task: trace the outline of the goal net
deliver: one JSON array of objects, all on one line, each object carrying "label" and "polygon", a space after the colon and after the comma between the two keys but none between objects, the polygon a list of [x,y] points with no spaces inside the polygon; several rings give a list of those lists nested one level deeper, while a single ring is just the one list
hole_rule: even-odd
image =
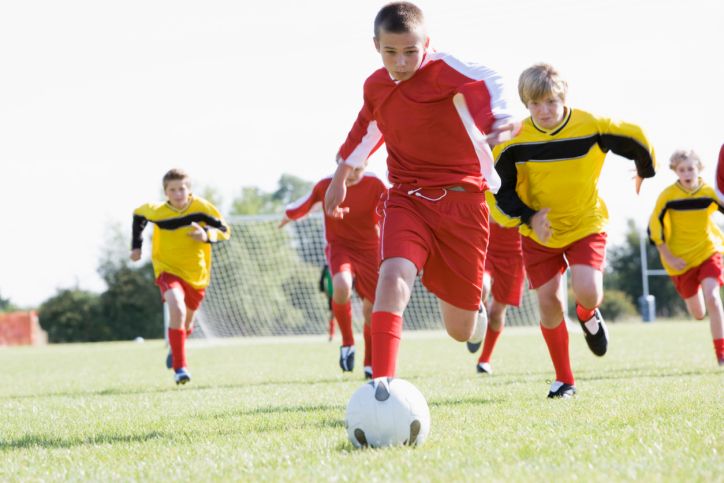
[{"label": "goal net", "polygon": [[[280,215],[234,217],[226,221],[233,227],[231,239],[215,245],[213,251],[212,279],[197,318],[200,331],[207,337],[327,334],[330,313],[327,295],[320,290],[320,273],[325,263],[323,218],[321,212],[315,212],[301,220],[291,223],[279,230]],[[404,318],[405,330],[434,329],[443,327],[436,297],[429,293],[417,279]],[[534,293],[526,288],[520,308],[508,307],[506,325],[537,325],[539,320],[537,304]],[[355,330],[361,331],[363,321],[360,299],[353,295],[353,314]]]}]

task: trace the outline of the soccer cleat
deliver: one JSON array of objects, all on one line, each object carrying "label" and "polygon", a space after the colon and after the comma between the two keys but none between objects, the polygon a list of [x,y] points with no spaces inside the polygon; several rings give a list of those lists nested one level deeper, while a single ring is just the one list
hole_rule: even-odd
[{"label": "soccer cleat", "polygon": [[340,346],[340,354],[339,363],[341,368],[343,372],[351,372],[354,367],[354,358],[355,350],[354,346]]},{"label": "soccer cleat", "polygon": [[178,386],[180,383],[181,385],[185,384],[191,380],[191,376],[186,368],[179,368],[174,371],[174,380]]},{"label": "soccer cleat", "polygon": [[479,349],[483,342],[488,323],[487,313],[485,307],[481,304],[479,309],[474,331],[470,338],[466,343],[468,351],[471,353],[476,353]]},{"label": "soccer cleat", "polygon": [[492,374],[492,368],[490,364],[481,362],[477,364],[476,369],[478,373],[485,374]]},{"label": "soccer cleat", "polygon": [[724,367],[724,358],[720,359],[718,359],[718,364],[720,367]]},{"label": "soccer cleat", "polygon": [[166,359],[166,368],[168,369],[172,369],[172,364],[173,366],[172,359],[172,353],[170,349],[169,350]]},{"label": "soccer cleat", "polygon": [[552,384],[547,397],[550,398],[570,398],[574,396],[577,392],[575,386],[570,384],[564,383],[560,381],[554,381]]},{"label": "soccer cleat", "polygon": [[364,366],[364,375],[365,379],[372,379],[372,374],[373,374],[371,366]]},{"label": "soccer cleat", "polygon": [[[594,316],[587,321],[579,321],[581,325],[588,346],[592,353],[598,356],[604,356],[607,350],[608,340],[608,330],[599,310],[595,308]],[[586,324],[594,320],[596,320],[598,325],[598,329],[593,335],[589,330]]]}]

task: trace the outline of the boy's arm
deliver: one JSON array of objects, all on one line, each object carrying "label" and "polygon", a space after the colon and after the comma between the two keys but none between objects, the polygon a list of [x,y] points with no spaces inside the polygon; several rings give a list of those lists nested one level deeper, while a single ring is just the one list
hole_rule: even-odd
[{"label": "boy's arm", "polygon": [[142,236],[143,231],[148,222],[148,220],[142,215],[134,212],[132,226],[131,251],[130,257],[132,261],[137,261],[141,258]]},{"label": "boy's arm", "polygon": [[650,242],[656,246],[661,258],[669,266],[677,271],[682,270],[686,267],[686,262],[680,258],[676,257],[670,250],[664,240],[664,227],[663,222],[666,211],[666,206],[669,198],[663,192],[658,199],[649,221],[648,232]]},{"label": "boy's arm", "polygon": [[349,208],[340,208],[340,205],[344,200],[346,196],[346,186],[345,181],[354,168],[338,158],[339,163],[331,182],[326,191],[324,205],[326,214],[332,218],[341,219],[349,210]]},{"label": "boy's arm", "polygon": [[656,162],[654,150],[642,129],[637,125],[624,122],[615,122],[609,119],[598,119],[600,136],[599,144],[604,151],[610,151],[634,161],[636,166],[635,186],[637,195],[644,178],[649,178],[655,175]]},{"label": "boy's arm", "polygon": [[495,195],[497,205],[504,215],[510,218],[518,218],[521,223],[531,226],[530,221],[536,211],[524,203],[518,195],[516,190],[517,182],[517,170],[515,164],[515,160],[511,154],[511,150],[502,150],[497,147],[494,151],[496,158],[495,168],[501,180],[501,187]]},{"label": "boy's arm", "polygon": [[279,228],[284,226],[291,221],[300,219],[309,213],[309,212],[317,203],[321,202],[324,195],[321,190],[322,181],[319,181],[308,194],[289,204],[285,208],[284,217],[280,223]]},{"label": "boy's arm", "polygon": [[231,227],[227,224],[217,208],[212,204],[208,202],[208,210],[212,219],[207,221],[205,227],[203,227],[206,233],[206,238],[205,242],[212,244],[229,239],[231,234]]}]

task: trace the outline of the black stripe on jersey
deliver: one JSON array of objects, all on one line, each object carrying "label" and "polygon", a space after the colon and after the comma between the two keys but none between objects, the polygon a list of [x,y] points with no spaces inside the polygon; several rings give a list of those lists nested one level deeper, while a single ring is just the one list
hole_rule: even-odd
[{"label": "black stripe on jersey", "polygon": [[138,215],[133,215],[132,234],[132,238],[131,249],[140,249],[142,245],[142,233],[148,221],[145,217]]},{"label": "black stripe on jersey", "polygon": [[185,226],[189,226],[192,222],[197,222],[195,223],[203,222],[207,225],[217,229],[225,233],[229,229],[219,219],[204,213],[194,213],[185,216],[157,221],[151,219],[150,221],[160,228],[167,230],[174,230]]},{"label": "black stripe on jersey", "polygon": [[599,145],[604,152],[608,152],[610,150],[619,155],[635,161],[638,175],[643,178],[649,178],[655,176],[655,171],[653,159],[647,148],[631,137],[609,134],[601,134],[599,140]]},{"label": "black stripe on jersey", "polygon": [[[704,197],[706,198],[692,198],[673,200],[666,203],[659,215],[659,222],[662,227],[664,226],[664,218],[668,210],[683,211],[688,211],[703,210],[708,208],[713,203],[717,204],[719,211],[724,213],[722,210],[722,206],[714,199]],[[662,228],[662,241],[665,241],[664,231]],[[654,243],[651,239],[649,229],[649,237],[652,244]]]},{"label": "black stripe on jersey", "polygon": [[496,165],[501,162],[505,164],[512,162],[545,161],[562,160],[578,158],[586,155],[590,150],[592,146],[598,142],[599,136],[597,133],[589,136],[578,138],[546,141],[540,142],[517,144],[509,146],[502,152]]}]

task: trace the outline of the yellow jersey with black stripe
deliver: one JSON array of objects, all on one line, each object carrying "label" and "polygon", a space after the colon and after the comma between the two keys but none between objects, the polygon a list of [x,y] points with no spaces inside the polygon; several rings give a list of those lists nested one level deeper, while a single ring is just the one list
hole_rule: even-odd
[{"label": "yellow jersey with black stripe", "polygon": [[[140,249],[142,244],[142,232],[148,222],[155,224],[152,239],[152,262],[156,278],[164,272],[178,276],[197,289],[204,289],[209,285],[211,265],[211,244],[219,240],[227,240],[230,235],[230,229],[215,206],[202,198],[190,196],[188,205],[182,210],[175,209],[169,202],[143,204],[135,210],[133,216],[132,249]],[[191,224],[195,222],[206,230],[210,243],[199,242],[188,235],[193,231]]]},{"label": "yellow jersey with black stripe", "polygon": [[669,275],[678,275],[701,264],[714,254],[724,250],[724,235],[714,222],[712,215],[717,211],[724,212],[724,208],[719,203],[715,190],[710,186],[702,182],[701,177],[697,189],[689,191],[678,181],[665,189],[658,197],[655,208],[650,218],[648,230],[650,241],[657,246],[665,243],[673,255],[684,260],[687,264],[683,270],[677,270],[670,266],[661,258],[663,266]]},{"label": "yellow jersey with black stripe", "polygon": [[[529,117],[524,120],[519,134],[511,140],[494,146],[495,167],[501,179],[501,186],[495,197],[500,211],[520,225],[520,233],[547,247],[556,248],[564,247],[589,235],[604,231],[608,221],[608,213],[605,203],[599,196],[597,184],[606,154],[610,151],[634,161],[639,175],[644,179],[655,175],[655,153],[640,126],[598,117],[582,110],[567,108],[564,118],[559,125],[551,129],[542,129]],[[536,235],[529,224],[530,218],[541,208],[549,208],[548,218],[552,229],[552,236],[544,243]]]},{"label": "yellow jersey with black stripe", "polygon": [[506,228],[513,228],[519,226],[519,221],[508,216],[500,210],[495,199],[495,195],[489,190],[485,190],[485,196],[486,202],[488,205],[490,218],[499,225]]}]

